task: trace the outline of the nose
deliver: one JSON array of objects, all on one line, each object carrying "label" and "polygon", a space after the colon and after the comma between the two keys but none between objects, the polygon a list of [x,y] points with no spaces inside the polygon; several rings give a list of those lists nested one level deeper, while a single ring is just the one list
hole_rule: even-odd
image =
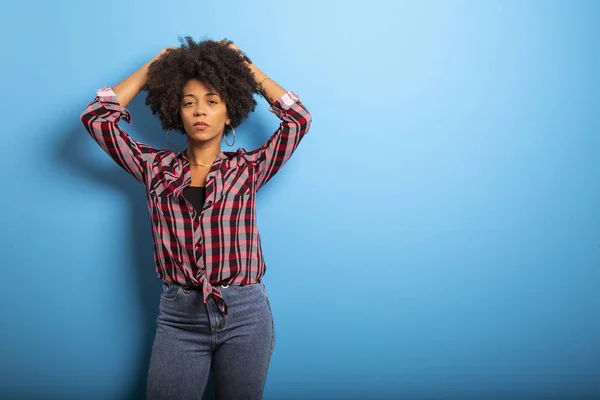
[{"label": "nose", "polygon": [[199,101],[199,104],[198,102],[194,111],[194,116],[199,116],[203,114],[206,115],[203,109],[203,107],[201,103]]}]

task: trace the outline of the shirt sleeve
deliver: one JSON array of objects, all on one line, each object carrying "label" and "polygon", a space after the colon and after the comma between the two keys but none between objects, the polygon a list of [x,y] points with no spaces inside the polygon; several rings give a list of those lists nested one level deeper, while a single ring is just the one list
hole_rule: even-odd
[{"label": "shirt sleeve", "polygon": [[147,162],[151,155],[156,152],[153,148],[133,140],[128,134],[117,125],[121,118],[131,124],[131,118],[128,110],[120,106],[117,96],[109,86],[98,90],[94,101],[90,103],[80,116],[82,123],[91,136],[100,146],[116,163],[143,184]]},{"label": "shirt sleeve", "polygon": [[309,112],[300,101],[298,96],[293,92],[287,92],[268,109],[277,116],[281,121],[280,126],[263,146],[255,150],[246,153],[247,159],[256,165],[256,186],[255,190],[258,190],[274,176],[293,154],[303,137],[308,131],[310,127],[312,118]]}]

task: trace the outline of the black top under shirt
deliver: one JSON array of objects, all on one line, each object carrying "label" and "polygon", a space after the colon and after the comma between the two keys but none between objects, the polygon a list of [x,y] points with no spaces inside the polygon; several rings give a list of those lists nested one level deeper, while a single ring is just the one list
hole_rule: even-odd
[{"label": "black top under shirt", "polygon": [[189,186],[183,189],[183,194],[186,200],[193,205],[197,212],[200,213],[203,207],[206,195],[206,188],[197,186]]}]

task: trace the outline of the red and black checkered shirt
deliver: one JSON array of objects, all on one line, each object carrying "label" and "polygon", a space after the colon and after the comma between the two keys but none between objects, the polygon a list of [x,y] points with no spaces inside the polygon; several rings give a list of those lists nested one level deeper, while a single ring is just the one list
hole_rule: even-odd
[{"label": "red and black checkered shirt", "polygon": [[205,303],[212,295],[223,314],[227,314],[227,307],[216,285],[257,283],[264,274],[266,268],[261,247],[261,241],[256,222],[256,192],[273,177],[291,156],[310,127],[312,117],[294,92],[287,92],[269,108],[281,121],[280,126],[263,146],[251,152],[241,148],[234,152],[221,152],[211,167],[206,180],[206,200],[200,214],[184,199],[183,190],[191,184],[190,166],[183,153],[156,149],[132,139],[118,124],[121,118],[130,124],[131,120],[128,110],[120,106],[117,97],[111,88],[105,87],[97,92],[97,96],[81,114],[81,120],[92,137],[113,160],[145,186],[152,227],[156,271],[160,279],[186,286],[201,287]]}]

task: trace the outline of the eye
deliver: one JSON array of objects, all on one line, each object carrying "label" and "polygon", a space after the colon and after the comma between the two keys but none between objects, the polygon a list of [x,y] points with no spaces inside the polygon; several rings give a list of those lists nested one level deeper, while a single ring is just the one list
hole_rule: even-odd
[{"label": "eye", "polygon": [[214,104],[212,105],[217,104],[219,103],[215,100],[209,100],[209,104]]},{"label": "eye", "polygon": [[186,102],[182,105],[185,107],[187,107],[193,104],[193,102],[191,101],[187,101],[189,102]]}]

